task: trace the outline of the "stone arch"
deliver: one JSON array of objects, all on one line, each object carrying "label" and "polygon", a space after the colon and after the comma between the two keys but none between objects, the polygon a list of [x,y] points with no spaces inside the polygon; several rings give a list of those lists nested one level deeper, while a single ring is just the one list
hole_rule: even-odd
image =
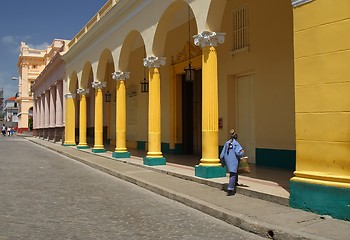
[{"label": "stone arch", "polygon": [[212,0],[209,7],[206,22],[207,28],[206,30],[217,32],[219,32],[221,29],[222,19],[224,14],[226,3],[226,1],[216,1]]},{"label": "stone arch", "polygon": [[[114,62],[113,57],[110,50],[105,48],[100,56],[99,63],[98,61],[97,75],[96,77],[98,81],[103,82],[108,82],[108,76],[111,75],[114,70]],[[111,67],[111,64],[113,64],[113,67]],[[113,71],[111,72],[107,72],[109,71]],[[109,69],[112,68],[113,68],[113,69]]]},{"label": "stone arch", "polygon": [[178,26],[187,22],[188,22],[188,10],[190,10],[191,21],[195,20],[195,24],[191,24],[196,27],[191,32],[192,35],[196,34],[198,28],[196,18],[192,8],[187,2],[180,0],[182,1],[176,1],[169,5],[159,20],[155,34],[152,49],[155,56],[163,56],[165,51],[166,40],[166,36],[169,30],[173,29]]},{"label": "stone arch", "polygon": [[90,62],[86,62],[83,68],[82,73],[81,79],[80,82],[80,87],[83,88],[89,88],[88,84],[89,84],[91,78],[93,78],[93,72],[92,67]]},{"label": "stone arch", "polygon": [[77,74],[74,70],[70,76],[68,87],[68,92],[72,94],[75,94],[76,92],[76,90],[78,86],[78,79]]},{"label": "stone arch", "polygon": [[131,142],[141,142],[143,143],[147,141],[147,127],[148,121],[140,121],[137,119],[147,119],[148,107],[147,94],[140,93],[140,81],[147,77],[146,74],[146,69],[143,65],[143,60],[146,56],[145,42],[143,36],[137,30],[131,30],[126,36],[123,42],[120,52],[118,66],[120,71],[126,72],[130,72],[130,77],[125,82],[127,97],[126,101],[127,103],[127,113],[126,111],[127,123],[126,129],[127,135],[127,140]]},{"label": "stone arch", "polygon": [[130,55],[133,50],[143,46],[144,49],[144,43],[143,39],[141,35],[138,31],[133,30],[128,34],[123,43],[123,45],[120,53],[119,62],[119,67],[121,71],[127,71],[128,66],[129,62]]}]

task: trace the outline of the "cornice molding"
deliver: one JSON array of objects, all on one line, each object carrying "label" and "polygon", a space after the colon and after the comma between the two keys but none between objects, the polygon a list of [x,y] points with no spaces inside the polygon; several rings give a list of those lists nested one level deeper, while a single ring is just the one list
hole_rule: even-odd
[{"label": "cornice molding", "polygon": [[88,54],[97,46],[106,39],[121,28],[121,26],[138,14],[148,5],[153,2],[151,0],[120,0],[97,22],[79,39],[77,43],[70,47],[68,51],[63,55],[63,59],[66,63],[67,67],[74,64],[82,55]]}]

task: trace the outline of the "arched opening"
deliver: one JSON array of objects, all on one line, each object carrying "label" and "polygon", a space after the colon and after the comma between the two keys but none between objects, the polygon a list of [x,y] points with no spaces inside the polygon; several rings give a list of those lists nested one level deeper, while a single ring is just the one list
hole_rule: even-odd
[{"label": "arched opening", "polygon": [[125,79],[126,95],[126,132],[127,148],[140,150],[144,156],[143,151],[147,151],[148,133],[148,93],[141,92],[141,86],[140,82],[145,78],[148,82],[148,69],[143,66],[143,60],[146,56],[146,53],[144,41],[140,33],[136,31],[131,31],[124,40],[120,54],[119,63],[120,71],[130,72],[129,79]]},{"label": "arched opening", "polygon": [[116,95],[115,86],[115,82],[112,78],[112,73],[115,71],[114,62],[110,49],[105,49],[100,56],[97,73],[97,80],[101,82],[105,82],[106,86],[103,90],[103,110],[104,108],[103,115],[103,141],[107,148],[113,148],[111,145],[115,144],[115,118],[116,114],[115,109],[115,99]]},{"label": "arched opening", "polygon": [[[169,133],[169,152],[175,154],[196,155],[196,160],[191,163],[184,163],[194,165],[198,162],[202,152],[202,99],[201,58],[201,49],[193,44],[193,35],[197,34],[197,24],[192,10],[186,2],[182,1],[177,1],[169,6],[162,16],[158,25],[155,38],[155,43],[161,43],[160,38],[165,35],[164,52],[168,60],[170,71],[163,74],[167,79],[166,83],[162,81],[162,84],[167,84],[170,92],[169,106],[170,112],[169,120],[170,124]],[[188,82],[185,78],[185,70],[190,64],[195,71],[195,76],[194,81]],[[158,45],[157,51],[162,52]]]},{"label": "arched opening", "polygon": [[[93,78],[93,74],[92,67],[89,61],[84,66],[81,79],[80,88],[84,89],[88,89],[88,93],[86,95],[85,93],[86,103],[86,128],[87,126],[86,132],[87,144],[91,147],[93,146],[94,142],[94,118],[95,114],[94,110],[95,100],[94,95],[95,97],[95,90],[92,86]],[[78,111],[76,112],[79,112],[80,108],[80,96],[81,95],[77,94],[77,107]],[[79,127],[80,115],[81,114],[77,113],[77,135],[79,132]]]},{"label": "arched opening", "polygon": [[28,111],[28,130],[31,131],[33,130],[33,107],[30,107]]}]

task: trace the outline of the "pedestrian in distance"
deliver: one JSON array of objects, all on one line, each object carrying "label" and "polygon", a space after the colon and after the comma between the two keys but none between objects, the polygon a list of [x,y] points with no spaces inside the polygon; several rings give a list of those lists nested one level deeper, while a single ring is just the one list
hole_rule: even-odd
[{"label": "pedestrian in distance", "polygon": [[230,139],[225,143],[220,155],[220,159],[223,165],[226,166],[229,173],[229,179],[227,191],[227,195],[230,196],[236,195],[235,194],[237,190],[238,178],[238,168],[241,157],[243,157],[244,153],[243,149],[237,140],[238,136],[236,132],[232,129],[230,131]]},{"label": "pedestrian in distance", "polygon": [[10,133],[11,136],[13,136],[15,132],[14,127],[12,127]]},{"label": "pedestrian in distance", "polygon": [[4,123],[2,126],[2,134],[5,138],[6,136],[6,127]]}]

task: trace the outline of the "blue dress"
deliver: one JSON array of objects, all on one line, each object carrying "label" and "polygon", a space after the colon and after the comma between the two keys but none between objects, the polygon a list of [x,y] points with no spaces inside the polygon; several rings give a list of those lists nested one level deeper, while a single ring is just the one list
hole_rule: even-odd
[{"label": "blue dress", "polygon": [[229,172],[232,172],[237,173],[238,166],[240,159],[243,155],[242,149],[243,151],[243,149],[239,143],[234,139],[229,139],[225,144],[220,155],[220,159],[224,162]]}]

